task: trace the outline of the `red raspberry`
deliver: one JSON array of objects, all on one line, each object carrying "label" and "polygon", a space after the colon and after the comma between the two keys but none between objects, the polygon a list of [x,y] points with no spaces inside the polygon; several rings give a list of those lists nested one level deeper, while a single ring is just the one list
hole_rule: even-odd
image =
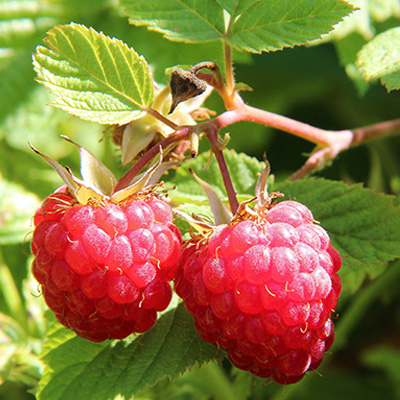
[{"label": "red raspberry", "polygon": [[181,237],[173,222],[172,213],[168,205],[153,194],[141,195],[137,194],[120,203],[90,201],[85,205],[80,204],[72,197],[65,186],[44,201],[34,217],[35,230],[33,235],[32,250],[35,256],[32,266],[33,274],[41,285],[46,303],[55,313],[58,320],[67,327],[72,329],[80,336],[93,341],[103,341],[107,339],[121,339],[134,332],[146,332],[156,323],[157,312],[166,309],[171,299],[172,291],[168,282],[173,278],[180,256]]},{"label": "red raspberry", "polygon": [[341,282],[337,272],[341,265],[341,257],[331,245],[329,237],[325,230],[316,224],[309,209],[296,201],[283,201],[256,215],[249,214],[245,217],[234,218],[230,224],[217,227],[208,238],[196,236],[184,246],[181,264],[177,272],[175,283],[176,292],[183,300],[188,311],[194,316],[196,330],[204,340],[225,349],[231,362],[237,367],[261,377],[271,377],[278,383],[287,384],[299,381],[307,371],[317,368],[322,361],[323,356],[333,343],[334,331],[330,315],[335,308],[341,289]]}]

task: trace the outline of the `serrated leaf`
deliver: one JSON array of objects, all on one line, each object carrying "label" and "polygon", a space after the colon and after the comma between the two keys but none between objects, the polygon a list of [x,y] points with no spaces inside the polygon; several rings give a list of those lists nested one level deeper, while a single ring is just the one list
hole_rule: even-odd
[{"label": "serrated leaf", "polygon": [[228,11],[230,15],[234,17],[241,13],[242,11],[250,6],[256,2],[255,0],[217,0],[220,5],[226,10]]},{"label": "serrated leaf", "polygon": [[223,9],[217,1],[213,0],[196,1],[192,0],[155,0],[151,1],[145,0],[121,0],[121,4],[129,17],[129,21],[136,26],[149,26],[150,29],[163,33],[166,38],[177,41],[198,42],[208,41],[222,39],[225,30],[224,21]]},{"label": "serrated leaf", "polygon": [[[192,169],[200,178],[204,180],[225,200],[226,194],[223,182],[218,165],[214,159],[208,168],[204,170],[210,157],[209,153],[204,153],[195,159],[186,162],[183,167],[178,169],[173,180],[173,184],[177,186],[177,192],[171,191],[170,196],[174,199],[175,195],[183,196],[185,192],[191,203],[198,195],[200,200],[204,199],[204,191],[201,186],[194,179],[190,174],[189,169]],[[262,172],[265,168],[265,164],[252,157],[246,155],[242,153],[239,154],[232,150],[225,149],[224,154],[234,187],[239,196],[254,197],[255,186],[258,179],[257,174]]]},{"label": "serrated leaf", "polygon": [[45,40],[48,47],[38,46],[34,55],[34,67],[38,76],[37,80],[53,91],[55,97],[51,104],[81,118],[103,124],[125,124],[144,115],[143,108],[151,105],[153,100],[153,84],[149,68],[144,58],[120,40],[106,36],[82,25],[73,23],[63,26],[57,26],[49,31]]},{"label": "serrated leaf", "polygon": [[235,22],[226,41],[237,49],[257,53],[264,51],[273,51],[297,45],[302,45],[330,31],[336,23],[351,12],[353,8],[346,2],[339,0],[285,0],[281,1],[263,0],[255,3],[243,12]]},{"label": "serrated leaf", "polygon": [[360,72],[364,77],[368,81],[379,79],[386,86],[388,90],[400,89],[400,27],[396,27],[378,35],[362,48],[357,57],[357,66]]},{"label": "serrated leaf", "polygon": [[39,204],[39,199],[33,194],[28,192],[18,185],[0,178],[0,245],[2,245],[23,242],[25,236],[31,227],[31,219]]},{"label": "serrated leaf", "polygon": [[187,313],[182,303],[163,315],[151,330],[130,343],[126,341],[95,343],[89,342],[76,336],[70,331],[64,328],[52,330],[42,356],[46,366],[37,396],[38,400],[73,400],[77,399],[94,400],[106,400],[113,399],[118,395],[128,399],[142,391],[149,385],[153,385],[165,377],[172,379],[177,377],[187,368],[197,363],[203,363],[214,359],[217,355],[217,348],[200,339],[194,329],[192,317]]},{"label": "serrated leaf", "polygon": [[[247,0],[224,0],[216,1],[210,0],[199,2],[191,0],[172,0],[167,2],[160,0],[151,2],[144,0],[122,0],[122,4],[132,23],[138,26],[146,25],[151,29],[163,33],[167,39],[178,41],[192,42],[202,42],[222,39],[226,41],[238,50],[258,53],[264,51],[270,51],[304,44],[330,31],[335,24],[352,11],[352,7],[347,3],[341,0],[286,0],[282,1],[268,0],[253,1]],[[227,33],[225,25],[224,9],[230,13],[231,25]]]},{"label": "serrated leaf", "polygon": [[337,24],[327,35],[323,35],[321,39],[314,42],[315,44],[324,43],[333,40],[339,40],[353,33],[359,33],[365,40],[369,40],[373,37],[374,29],[371,25],[368,6],[368,0],[352,0],[351,3],[354,7],[354,11]]},{"label": "serrated leaf", "polygon": [[334,245],[343,257],[343,266],[340,271],[346,290],[355,292],[368,274],[374,277],[383,271],[386,264],[391,260],[400,257],[400,207],[393,207],[394,197],[377,193],[360,185],[347,185],[342,182],[332,181],[321,179],[307,179],[278,185],[277,189],[286,195],[283,199],[292,199],[307,205],[313,213],[315,218],[328,232]]}]

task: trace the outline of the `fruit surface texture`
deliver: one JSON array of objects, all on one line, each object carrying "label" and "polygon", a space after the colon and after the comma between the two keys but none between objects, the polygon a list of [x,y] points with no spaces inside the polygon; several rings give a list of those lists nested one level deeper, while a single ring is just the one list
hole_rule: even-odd
[{"label": "fruit surface texture", "polygon": [[108,339],[122,339],[133,333],[141,333],[147,331],[155,324],[158,312],[164,310],[171,300],[172,292],[169,282],[174,276],[181,250],[181,236],[174,224],[172,213],[168,205],[154,194],[135,195],[120,203],[93,201],[83,205],[78,203],[64,187],[45,199],[34,218],[35,228],[32,243],[32,251],[35,257],[32,266],[32,272],[39,283],[46,303],[61,323],[86,339],[98,342]]},{"label": "fruit surface texture", "polygon": [[194,317],[196,330],[203,339],[225,350],[231,362],[237,367],[264,378],[271,377],[278,383],[287,384],[299,381],[307,371],[315,369],[321,364],[324,354],[331,347],[334,337],[334,332],[331,314],[335,309],[341,290],[341,282],[337,272],[341,265],[341,257],[331,244],[327,232],[315,221],[311,212],[306,206],[294,201],[283,201],[269,207],[266,211],[255,216],[250,214],[233,220],[230,224],[217,227],[207,236],[196,235],[185,244],[175,283],[176,292],[182,298],[187,309]]}]

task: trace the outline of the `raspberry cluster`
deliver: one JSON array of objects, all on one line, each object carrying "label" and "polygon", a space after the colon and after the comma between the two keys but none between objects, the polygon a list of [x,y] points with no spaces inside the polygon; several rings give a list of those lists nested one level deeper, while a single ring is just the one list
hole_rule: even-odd
[{"label": "raspberry cluster", "polygon": [[33,275],[41,285],[45,301],[61,323],[86,339],[98,342],[108,339],[121,339],[134,332],[140,333],[149,330],[156,322],[157,312],[166,309],[171,299],[172,291],[168,282],[173,279],[181,251],[181,234],[172,222],[173,218],[171,210],[165,202],[153,195],[135,196],[121,203],[105,202],[81,205],[64,188],[45,199],[34,218],[35,228],[32,243],[32,250],[35,257],[32,266]]},{"label": "raspberry cluster", "polygon": [[342,283],[337,273],[341,265],[341,257],[330,243],[330,239],[325,230],[316,224],[309,209],[296,201],[284,201],[270,207],[266,212],[254,218],[244,218],[216,228],[208,238],[196,236],[184,246],[180,268],[176,273],[175,286],[177,294],[182,298],[187,309],[194,317],[196,330],[204,340],[225,349],[231,362],[236,366],[260,377],[271,377],[278,383],[287,384],[299,381],[307,371],[315,369],[321,364],[324,354],[331,346],[334,336],[333,324],[330,316],[336,306]]}]

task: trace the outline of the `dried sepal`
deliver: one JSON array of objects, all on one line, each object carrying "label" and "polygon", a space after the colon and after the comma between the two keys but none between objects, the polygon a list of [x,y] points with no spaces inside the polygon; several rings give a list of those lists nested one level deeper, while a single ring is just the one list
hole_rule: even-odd
[{"label": "dried sepal", "polygon": [[123,165],[130,163],[144,150],[150,145],[159,130],[159,124],[151,115],[147,115],[126,125],[122,135],[121,150],[121,160]]},{"label": "dried sepal", "polygon": [[109,197],[113,192],[114,188],[117,184],[117,180],[111,171],[97,158],[90,152],[66,136],[61,135],[62,138],[73,144],[78,148],[80,156],[81,168],[80,170],[83,181],[85,184],[95,188],[101,193]]},{"label": "dried sepal", "polygon": [[177,162],[170,162],[162,163],[163,156],[161,147],[159,158],[155,164],[146,171],[136,177],[126,186],[117,192],[113,192],[117,186],[117,180],[110,170],[101,163],[94,155],[84,148],[70,139],[64,136],[64,139],[78,147],[80,154],[82,179],[77,178],[68,167],[64,167],[50,157],[41,153],[30,144],[31,148],[53,167],[67,186],[71,194],[79,204],[87,204],[93,201],[100,203],[104,201],[111,201],[117,203],[126,200],[131,196],[141,191],[145,191],[155,185],[162,174],[171,167],[177,165]]},{"label": "dried sepal", "polygon": [[58,174],[65,183],[71,192],[73,192],[77,190],[79,186],[77,182],[73,179],[73,175],[71,171],[68,169],[62,166],[56,161],[44,154],[40,152],[30,143],[28,143],[30,147],[35,153],[39,155],[49,164],[53,167],[53,168]]},{"label": "dried sepal", "polygon": [[158,161],[150,168],[143,173],[137,176],[126,186],[122,189],[114,193],[111,197],[111,201],[116,202],[120,202],[134,194],[155,183],[152,177],[156,172],[158,168],[162,165],[162,150],[160,147],[160,153]]},{"label": "dried sepal", "polygon": [[228,224],[232,218],[232,215],[225,205],[211,186],[206,182],[200,178],[191,170],[189,170],[192,175],[203,188],[206,194],[209,201],[210,206],[215,219],[215,224],[218,225],[224,224]]},{"label": "dried sepal", "polygon": [[265,164],[265,168],[261,174],[260,175],[258,180],[257,181],[255,191],[256,197],[260,200],[258,201],[264,202],[268,197],[268,180],[270,172],[270,165],[266,158],[264,160]]},{"label": "dried sepal", "polygon": [[191,216],[188,214],[178,209],[174,209],[174,213],[185,220],[190,226],[200,234],[204,236],[207,236],[211,234],[215,228],[215,226],[204,221],[200,219],[195,216]]}]

